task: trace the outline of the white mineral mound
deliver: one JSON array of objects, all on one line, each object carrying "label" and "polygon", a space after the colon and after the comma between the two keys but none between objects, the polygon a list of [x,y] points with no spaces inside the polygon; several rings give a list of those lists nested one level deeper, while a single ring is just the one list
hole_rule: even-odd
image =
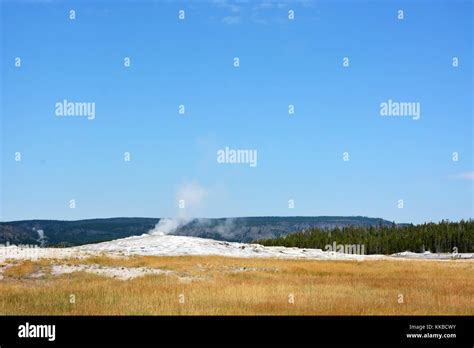
[{"label": "white mineral mound", "polygon": [[176,236],[156,233],[130,237],[102,243],[86,245],[74,248],[81,252],[97,254],[105,253],[108,254],[133,255],[163,256],[204,255],[211,255],[235,257],[244,257],[251,258],[255,257],[270,258],[294,258],[317,259],[350,259],[383,258],[383,256],[376,255],[372,256],[347,254],[335,252],[327,252],[320,249],[309,249],[278,247],[268,247],[257,244],[252,244],[218,241],[210,239],[182,236]]},{"label": "white mineral mound", "polygon": [[[250,258],[274,258],[297,259],[346,260],[401,259],[438,260],[449,260],[453,258],[453,254],[434,254],[428,253],[420,254],[408,252],[397,253],[390,256],[376,255],[365,255],[347,254],[317,249],[289,248],[285,247],[268,247],[257,244],[253,244],[229,242],[193,237],[169,235],[155,232],[151,234],[129,237],[112,241],[69,248],[30,248],[11,246],[0,248],[0,261],[8,259],[64,258],[73,257],[85,257],[104,254],[114,256],[131,256],[135,255],[148,256],[204,256],[209,255]],[[473,260],[473,254],[457,254],[456,258]]]}]

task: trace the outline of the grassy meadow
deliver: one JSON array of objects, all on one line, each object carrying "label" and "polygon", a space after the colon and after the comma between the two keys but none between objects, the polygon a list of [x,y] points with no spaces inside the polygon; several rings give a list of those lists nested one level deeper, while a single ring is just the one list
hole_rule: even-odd
[{"label": "grassy meadow", "polygon": [[[217,257],[134,257],[123,259],[102,256],[85,259],[69,259],[26,261],[9,261],[1,263],[0,298],[0,315],[247,315],[474,315],[474,262],[457,260],[439,261],[380,260],[376,261],[344,261],[252,259]],[[170,271],[165,274],[157,274],[126,280],[83,272],[56,275],[51,273],[52,265],[93,265],[101,270],[113,267],[125,270],[138,267]]]}]

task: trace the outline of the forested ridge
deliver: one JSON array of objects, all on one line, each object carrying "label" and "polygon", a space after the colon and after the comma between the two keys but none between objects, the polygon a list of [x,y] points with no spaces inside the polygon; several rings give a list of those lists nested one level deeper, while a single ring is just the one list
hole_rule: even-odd
[{"label": "forested ridge", "polygon": [[365,254],[391,254],[404,251],[421,252],[429,251],[434,252],[474,252],[474,220],[470,219],[457,222],[442,221],[438,223],[428,223],[417,225],[393,226],[351,226],[333,229],[329,231],[316,228],[293,233],[285,236],[269,239],[259,240],[255,242],[267,246],[278,246],[325,249],[326,245],[333,245],[334,241],[339,245],[357,244],[364,245]]},{"label": "forested ridge", "polygon": [[[5,222],[0,222],[0,244],[40,244],[38,231],[42,229],[45,239],[44,246],[73,246],[113,240],[146,233],[153,229],[161,218],[118,217],[114,218],[89,219],[73,221],[49,220],[29,220]],[[338,227],[349,226],[374,226],[383,225],[390,226],[391,222],[380,218],[374,218],[359,216],[294,216],[286,217],[270,216],[268,217],[241,217],[210,219],[203,218],[191,220],[181,225],[170,234],[236,242],[250,242],[256,239],[263,239],[281,236],[296,231],[313,228],[318,228],[328,230]]]}]

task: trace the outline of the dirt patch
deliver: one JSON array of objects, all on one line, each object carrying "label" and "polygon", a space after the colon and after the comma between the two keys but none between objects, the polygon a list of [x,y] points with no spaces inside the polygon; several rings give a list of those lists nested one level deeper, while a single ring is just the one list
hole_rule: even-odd
[{"label": "dirt patch", "polygon": [[169,275],[175,273],[168,270],[164,270],[145,267],[136,267],[132,268],[124,267],[109,267],[97,265],[53,265],[51,270],[51,274],[54,275],[68,274],[76,272],[85,272],[99,275],[114,278],[121,280],[127,280],[135,278],[142,277],[148,275]]}]

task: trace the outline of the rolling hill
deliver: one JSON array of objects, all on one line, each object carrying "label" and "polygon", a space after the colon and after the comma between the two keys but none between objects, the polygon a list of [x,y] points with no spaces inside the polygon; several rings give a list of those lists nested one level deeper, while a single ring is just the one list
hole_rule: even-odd
[{"label": "rolling hill", "polygon": [[[41,244],[51,246],[73,246],[107,241],[147,233],[161,220],[157,218],[133,218],[111,218],[70,221],[52,220],[29,220],[6,222],[0,222],[0,244]],[[330,229],[337,227],[352,226],[389,226],[393,223],[383,219],[364,217],[321,216],[317,217],[248,217],[205,219],[193,219],[182,225],[170,234],[199,237],[225,241],[246,242],[261,239],[283,236],[293,232],[311,228]],[[42,233],[45,238],[39,238]]]}]

